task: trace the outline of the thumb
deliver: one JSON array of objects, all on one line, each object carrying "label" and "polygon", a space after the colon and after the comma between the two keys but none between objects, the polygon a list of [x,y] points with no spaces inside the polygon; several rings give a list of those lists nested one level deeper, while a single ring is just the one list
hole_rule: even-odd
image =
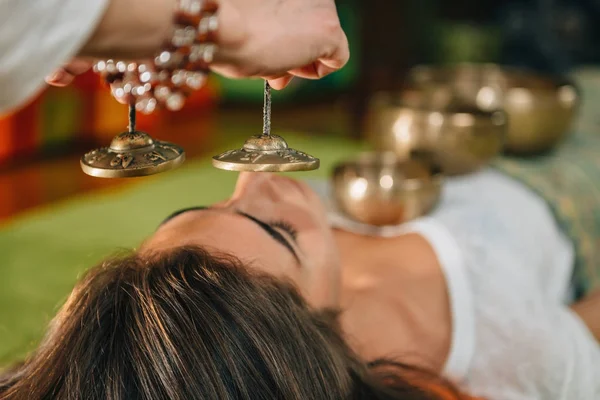
[{"label": "thumb", "polygon": [[293,78],[293,76],[287,74],[284,76],[272,79],[267,79],[271,87],[276,90],[281,90],[285,88],[286,88]]}]

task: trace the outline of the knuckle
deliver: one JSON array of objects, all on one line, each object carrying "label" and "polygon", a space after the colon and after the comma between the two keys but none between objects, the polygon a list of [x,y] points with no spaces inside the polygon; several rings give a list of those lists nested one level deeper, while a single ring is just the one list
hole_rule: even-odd
[{"label": "knuckle", "polygon": [[347,60],[348,56],[348,41],[345,33],[342,28],[339,20],[336,14],[324,18],[321,28],[321,36],[328,39],[323,41],[323,57],[338,57],[344,64]]},{"label": "knuckle", "polygon": [[339,19],[336,14],[329,14],[324,17],[322,22],[320,26],[324,34],[333,37],[339,38],[341,33],[343,36],[343,31]]}]

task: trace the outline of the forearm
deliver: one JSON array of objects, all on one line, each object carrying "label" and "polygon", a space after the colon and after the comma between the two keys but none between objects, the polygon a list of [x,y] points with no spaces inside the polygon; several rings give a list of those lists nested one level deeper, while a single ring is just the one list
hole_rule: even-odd
[{"label": "forearm", "polygon": [[587,297],[571,306],[571,308],[580,318],[586,325],[598,342],[600,342],[600,291],[596,291]]},{"label": "forearm", "polygon": [[175,0],[111,0],[105,13],[90,39],[79,52],[80,57],[134,59],[151,57],[160,49],[171,34],[175,4]]}]

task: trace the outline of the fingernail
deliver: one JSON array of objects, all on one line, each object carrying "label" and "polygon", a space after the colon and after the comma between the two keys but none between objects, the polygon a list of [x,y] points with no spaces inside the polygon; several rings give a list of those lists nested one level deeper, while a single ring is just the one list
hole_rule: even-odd
[{"label": "fingernail", "polygon": [[46,78],[47,81],[53,82],[61,80],[64,76],[64,71],[63,73],[62,69],[58,69],[60,70],[57,70],[51,75]]}]

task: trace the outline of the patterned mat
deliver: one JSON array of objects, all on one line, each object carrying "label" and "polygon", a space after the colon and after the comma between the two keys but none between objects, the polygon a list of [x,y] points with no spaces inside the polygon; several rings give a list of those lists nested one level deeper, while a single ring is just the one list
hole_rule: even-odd
[{"label": "patterned mat", "polygon": [[600,287],[600,131],[596,133],[579,131],[575,133],[550,154],[532,159],[522,159],[503,157],[494,164],[496,168],[525,184],[546,200],[566,234],[574,241],[576,253],[576,264],[573,278],[577,296],[580,297]]}]

